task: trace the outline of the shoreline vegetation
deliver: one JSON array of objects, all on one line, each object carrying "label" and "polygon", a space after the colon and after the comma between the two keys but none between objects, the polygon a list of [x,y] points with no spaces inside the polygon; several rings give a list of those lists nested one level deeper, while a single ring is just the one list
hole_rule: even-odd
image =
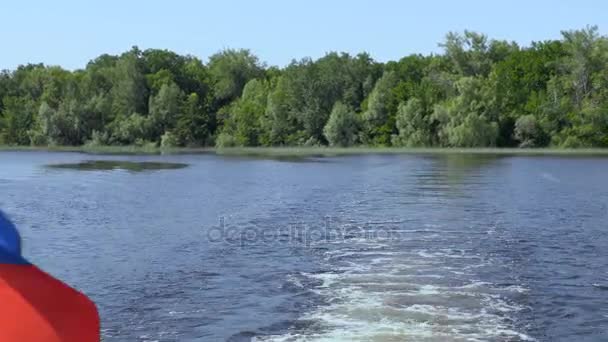
[{"label": "shoreline vegetation", "polygon": [[583,148],[575,149],[553,148],[445,148],[426,147],[414,148],[392,147],[262,147],[192,148],[166,148],[146,146],[136,146],[132,145],[124,146],[50,146],[46,147],[26,146],[6,146],[0,145],[0,152],[72,152],[102,155],[130,155],[199,154],[213,154],[223,156],[243,156],[276,158],[349,156],[350,155],[385,155],[389,154],[418,155],[446,155],[450,154],[475,155],[509,155],[532,156],[604,156],[608,157],[608,149],[602,148]]},{"label": "shoreline vegetation", "polygon": [[[529,47],[505,40],[495,40],[477,32],[448,33],[441,44],[442,54],[412,54],[395,61],[377,62],[367,53],[356,54],[331,52],[318,59],[303,58],[281,68],[267,65],[248,49],[226,49],[213,55],[205,62],[194,56],[177,54],[168,50],[134,48],[119,55],[104,54],[90,61],[84,68],[70,71],[57,66],[29,64],[0,72],[0,145],[57,146],[49,149],[115,153],[157,153],[161,151],[210,151],[222,154],[254,154],[293,155],[379,153],[453,153],[460,148],[475,148],[465,153],[569,154],[599,153],[595,150],[567,150],[571,149],[608,148],[608,36],[601,35],[597,27],[589,26],[579,30],[563,31],[560,39],[532,42]],[[491,148],[532,148],[528,150],[495,150]],[[537,148],[562,148],[566,150],[533,150]]]}]

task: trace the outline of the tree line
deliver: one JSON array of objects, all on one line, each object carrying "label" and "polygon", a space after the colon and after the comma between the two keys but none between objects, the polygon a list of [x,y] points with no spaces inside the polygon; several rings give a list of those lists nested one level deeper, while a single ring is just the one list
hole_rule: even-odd
[{"label": "tree line", "polygon": [[151,49],[142,51],[136,47],[118,56],[104,54],[89,62],[84,69],[69,71],[57,66],[31,64],[0,72],[0,144],[44,146],[55,145],[151,145],[167,147],[234,146],[351,146],[532,147],[608,147],[608,38],[599,34],[597,26],[562,32],[562,39],[535,42],[526,48],[510,41],[494,40],[475,32],[449,33],[441,44],[443,53],[427,55],[416,54],[385,63],[376,62],[366,53],[355,55],[331,52],[316,60],[308,58],[293,61],[284,68],[268,67],[247,49],[228,49],[212,55],[206,64],[194,56],[183,56],[167,50]]}]

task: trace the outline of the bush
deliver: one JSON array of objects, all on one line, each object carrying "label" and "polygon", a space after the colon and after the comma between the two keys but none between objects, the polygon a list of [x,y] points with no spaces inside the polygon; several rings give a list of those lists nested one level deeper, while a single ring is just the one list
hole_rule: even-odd
[{"label": "bush", "polygon": [[520,142],[519,146],[523,148],[532,147],[538,146],[538,142],[540,141],[541,131],[536,119],[533,115],[526,115],[519,118],[515,123],[514,134],[514,138]]},{"label": "bush", "polygon": [[237,146],[236,139],[231,135],[227,133],[220,133],[217,138],[215,144],[215,146],[220,148],[229,147],[233,147]]},{"label": "bush", "polygon": [[39,130],[30,130],[28,133],[30,141],[30,145],[33,146],[46,146],[49,144],[49,140],[47,136],[42,132]]},{"label": "bush", "polygon": [[460,125],[450,128],[447,132],[450,145],[456,147],[482,147],[495,146],[495,143],[498,136],[498,128],[496,122],[490,122],[483,116],[471,113],[464,120]]},{"label": "bush", "polygon": [[392,135],[391,141],[393,146],[404,146],[408,147],[429,146],[432,144],[431,137],[432,135],[428,117],[423,104],[422,101],[416,98],[412,98],[405,103],[400,103],[396,116],[396,124],[399,134],[397,135]]},{"label": "bush", "polygon": [[167,130],[162,136],[161,138],[161,142],[160,144],[161,148],[168,148],[177,147],[179,144],[176,136]]},{"label": "bush", "polygon": [[321,145],[320,141],[316,138],[315,137],[311,137],[305,141],[303,145],[303,146],[308,147],[316,147],[321,146]]},{"label": "bush", "polygon": [[122,144],[132,144],[139,139],[145,139],[149,130],[149,120],[142,115],[135,113],[129,116],[117,118],[112,124],[112,139]]},{"label": "bush", "polygon": [[106,132],[102,132],[94,130],[91,135],[91,139],[86,142],[86,146],[94,147],[110,145],[110,138],[108,133]]},{"label": "bush", "polygon": [[561,145],[561,147],[566,148],[578,148],[585,147],[581,140],[577,137],[573,136],[568,136],[563,142]]},{"label": "bush", "polygon": [[339,102],[337,102],[334,106],[329,119],[323,130],[325,136],[331,146],[340,146],[345,147],[353,145],[356,141],[357,135],[357,121],[354,112],[347,106]]}]

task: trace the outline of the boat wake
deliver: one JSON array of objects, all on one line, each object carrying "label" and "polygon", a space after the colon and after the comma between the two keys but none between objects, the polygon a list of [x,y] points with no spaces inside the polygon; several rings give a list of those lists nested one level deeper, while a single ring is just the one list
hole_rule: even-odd
[{"label": "boat wake", "polygon": [[386,241],[359,239],[332,242],[333,246],[324,253],[324,260],[332,271],[314,274],[304,273],[292,278],[298,282],[301,276],[312,280],[306,283],[317,284],[309,289],[324,298],[327,303],[304,315],[301,320],[317,322],[313,330],[293,331],[283,335],[256,337],[256,341],[482,341],[533,341],[534,339],[523,332],[516,319],[519,312],[528,309],[522,304],[528,292],[526,287],[516,284],[495,284],[481,280],[484,269],[498,267],[491,258],[478,254],[472,249],[453,249],[445,247],[448,241],[457,238],[458,232],[446,231],[438,236],[437,229],[411,231],[410,239],[406,238],[399,241]]}]

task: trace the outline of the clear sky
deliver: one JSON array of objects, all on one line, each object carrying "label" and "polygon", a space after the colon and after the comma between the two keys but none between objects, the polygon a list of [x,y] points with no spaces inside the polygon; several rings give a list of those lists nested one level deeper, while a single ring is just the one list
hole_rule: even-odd
[{"label": "clear sky", "polygon": [[249,48],[268,64],[283,66],[294,58],[323,56],[327,51],[368,52],[378,61],[394,60],[411,53],[439,52],[438,44],[448,31],[474,30],[488,34],[492,38],[513,40],[527,46],[531,41],[558,38],[561,30],[582,28],[586,25],[598,25],[604,35],[608,29],[608,0],[574,0],[420,0],[416,1],[398,0],[189,0],[157,1],[117,0],[1,0],[0,5],[0,69],[12,69],[21,63],[36,62],[58,65],[71,69],[84,67],[89,60],[103,53],[118,54],[137,44],[140,48],[166,48],[182,54],[192,54],[206,60],[209,55],[223,48]]}]

